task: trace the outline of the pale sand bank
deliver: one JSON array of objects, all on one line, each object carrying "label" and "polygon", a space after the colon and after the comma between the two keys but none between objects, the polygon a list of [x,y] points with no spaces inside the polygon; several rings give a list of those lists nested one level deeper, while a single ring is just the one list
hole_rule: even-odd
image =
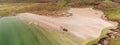
[{"label": "pale sand bank", "polygon": [[44,16],[28,13],[22,13],[17,15],[17,16],[27,19],[31,20],[30,24],[31,22],[36,24],[37,25],[42,25],[46,27],[48,27],[52,29],[56,29],[62,31],[61,27],[63,27],[69,30],[67,31],[71,33],[74,35],[84,39],[94,39],[100,36],[101,31],[105,28],[107,27],[114,26],[112,24],[107,21],[106,21],[102,19],[101,18],[102,15],[104,15],[103,12],[94,10],[91,8],[71,8],[68,12],[72,13],[74,15],[67,17],[54,17]]}]

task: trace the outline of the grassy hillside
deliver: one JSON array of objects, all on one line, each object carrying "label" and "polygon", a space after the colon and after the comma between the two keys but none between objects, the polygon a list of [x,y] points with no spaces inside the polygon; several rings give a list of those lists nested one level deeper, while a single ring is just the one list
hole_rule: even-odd
[{"label": "grassy hillside", "polygon": [[71,34],[67,33],[59,32],[61,31],[49,29],[45,27],[36,25],[32,23],[33,24],[29,24],[28,25],[29,21],[22,20],[14,16],[10,17],[12,16],[8,17],[4,17],[0,19],[0,45],[82,45],[83,43],[82,39],[79,39]]}]

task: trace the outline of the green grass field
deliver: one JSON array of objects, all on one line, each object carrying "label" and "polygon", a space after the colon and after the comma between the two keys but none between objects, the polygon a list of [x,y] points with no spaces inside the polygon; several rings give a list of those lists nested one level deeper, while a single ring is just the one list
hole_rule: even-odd
[{"label": "green grass field", "polygon": [[14,16],[10,17],[12,16],[8,17],[4,17],[0,19],[0,45],[82,45],[83,43],[82,39],[79,39],[79,38],[72,35],[72,34],[60,32],[61,31],[49,29],[45,27],[32,24],[29,25],[28,23],[29,21],[22,20]]}]

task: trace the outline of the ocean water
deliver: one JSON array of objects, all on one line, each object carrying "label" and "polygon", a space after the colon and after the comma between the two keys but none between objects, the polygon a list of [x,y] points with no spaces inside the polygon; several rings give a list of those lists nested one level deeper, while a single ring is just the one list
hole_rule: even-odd
[{"label": "ocean water", "polygon": [[80,40],[81,39],[79,39],[73,35],[69,34],[70,33],[65,33],[53,30],[40,26],[39,26],[32,24],[28,24],[27,21],[23,20],[20,19],[14,16],[10,16],[8,17],[4,17],[0,19],[0,45],[78,45],[82,44]]}]

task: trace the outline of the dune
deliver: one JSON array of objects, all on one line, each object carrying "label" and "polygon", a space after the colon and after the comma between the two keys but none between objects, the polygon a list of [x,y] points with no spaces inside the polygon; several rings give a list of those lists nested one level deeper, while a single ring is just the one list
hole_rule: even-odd
[{"label": "dune", "polygon": [[[104,28],[113,26],[114,25],[105,20],[100,17],[105,15],[104,14],[102,11],[95,10],[91,8],[70,8],[72,9],[68,10],[68,12],[72,13],[72,16],[66,17],[67,16],[59,17],[44,16],[43,16],[35,14],[29,13],[23,13],[17,14],[17,17],[25,20],[29,21],[28,24],[34,24],[39,26],[40,25],[41,25],[47,28],[55,30],[61,32],[65,33],[69,33],[81,39],[88,40],[90,40],[98,38],[100,36],[101,32]],[[64,29],[68,30],[66,31],[62,30]]]}]

